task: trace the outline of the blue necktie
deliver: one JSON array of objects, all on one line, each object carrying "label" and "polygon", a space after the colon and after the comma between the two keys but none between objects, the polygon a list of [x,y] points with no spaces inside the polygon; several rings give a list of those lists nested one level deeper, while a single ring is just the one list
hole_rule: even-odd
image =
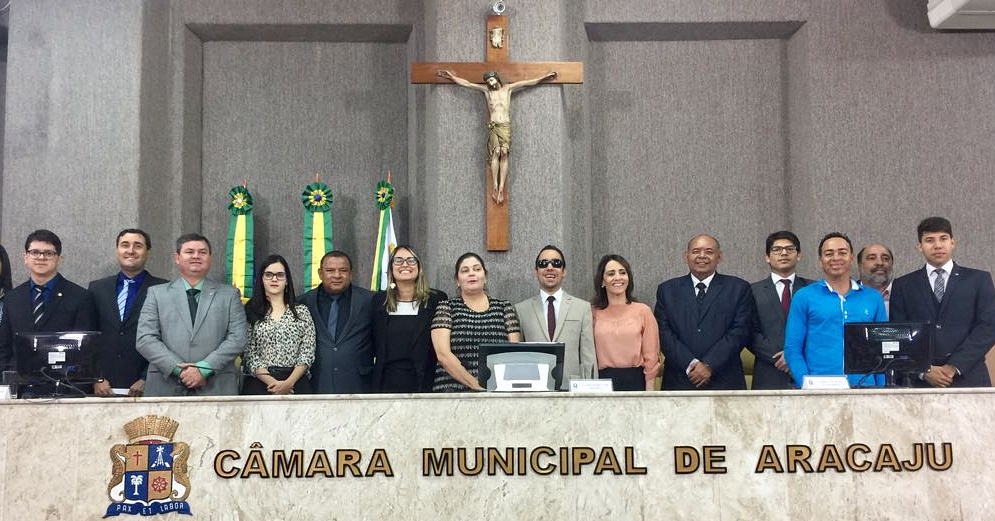
[{"label": "blue necktie", "polygon": [[329,298],[331,299],[329,309],[328,318],[326,324],[329,333],[333,340],[336,338],[340,295],[334,295]]},{"label": "blue necktie", "polygon": [[117,301],[120,320],[124,321],[126,313],[126,307],[130,284],[134,282],[132,279],[125,278],[121,281],[123,282],[122,287],[117,296]]}]

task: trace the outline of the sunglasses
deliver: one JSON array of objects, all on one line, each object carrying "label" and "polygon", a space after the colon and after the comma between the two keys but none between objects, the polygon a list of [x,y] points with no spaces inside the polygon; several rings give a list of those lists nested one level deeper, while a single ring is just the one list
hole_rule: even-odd
[{"label": "sunglasses", "polygon": [[554,268],[563,268],[565,265],[564,261],[560,259],[541,259],[536,262],[536,267],[541,269],[546,268],[551,265]]}]

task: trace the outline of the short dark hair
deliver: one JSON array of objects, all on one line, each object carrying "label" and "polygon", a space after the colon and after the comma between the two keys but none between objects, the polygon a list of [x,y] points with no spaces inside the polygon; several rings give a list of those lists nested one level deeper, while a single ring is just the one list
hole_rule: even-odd
[{"label": "short dark hair", "polygon": [[455,264],[454,279],[458,278],[460,265],[462,264],[462,262],[469,258],[475,258],[479,261],[484,272],[486,277],[487,273],[487,269],[485,264],[482,258],[477,254],[473,252],[466,252],[460,256],[457,260]]},{"label": "short dark hair", "polygon": [[43,242],[52,244],[55,249],[57,255],[61,256],[62,248],[62,244],[60,238],[52,231],[45,229],[38,229],[28,235],[24,245],[24,251],[27,252],[30,246],[31,242]]},{"label": "short dark hair", "polygon": [[[563,268],[567,267],[566,266],[566,261],[565,256],[560,248],[550,244],[547,244],[541,248],[539,252],[536,257],[535,262],[537,263],[542,253],[543,252],[548,250],[557,252],[563,262]],[[537,271],[539,269],[537,265],[536,267]]]},{"label": "short dark hair", "polygon": [[818,254],[821,258],[822,252],[822,248],[825,242],[830,239],[835,238],[840,238],[844,239],[847,243],[850,249],[851,253],[853,252],[853,246],[852,242],[848,236],[840,232],[830,232],[824,236],[821,240],[819,244],[818,250]]},{"label": "short dark hair", "polygon": [[146,248],[151,251],[152,247],[151,239],[148,233],[140,229],[134,228],[128,228],[119,232],[116,238],[115,247],[120,241],[121,237],[126,234],[139,234],[143,236],[145,243]]},{"label": "short dark hair", "polygon": [[183,244],[190,242],[203,242],[207,245],[209,255],[211,252],[211,242],[204,236],[195,232],[181,235],[176,241],[175,245],[176,247],[176,253],[180,253]]},{"label": "short dark hair", "polygon": [[[857,257],[857,263],[863,262],[862,261],[866,248],[870,246],[870,245],[864,247],[858,252]],[[886,246],[880,245],[885,248],[889,256],[894,262],[894,256],[891,249]]]},{"label": "short dark hair", "polygon": [[322,257],[319,263],[318,269],[320,270],[324,263],[326,259],[331,258],[342,258],[346,259],[350,272],[353,268],[353,264],[351,259],[349,255],[343,251],[337,250],[332,250],[325,253]]},{"label": "short dark hair", "polygon": [[788,240],[793,244],[799,253],[801,249],[800,241],[796,234],[786,230],[781,230],[770,234],[766,239],[765,253],[769,255],[774,244],[778,240]]},{"label": "short dark hair", "polygon": [[595,298],[591,301],[595,308],[600,309],[606,309],[608,305],[607,291],[603,284],[604,272],[609,261],[615,261],[621,264],[628,276],[629,282],[625,292],[627,303],[635,302],[637,300],[633,297],[634,285],[634,281],[631,267],[628,261],[620,255],[614,254],[607,254],[602,257],[598,264],[594,277]]},{"label": "short dark hair", "polygon": [[922,220],[917,227],[918,242],[921,242],[923,235],[927,233],[937,233],[935,232],[947,233],[952,239],[953,235],[952,228],[950,221],[947,218],[933,216]]}]

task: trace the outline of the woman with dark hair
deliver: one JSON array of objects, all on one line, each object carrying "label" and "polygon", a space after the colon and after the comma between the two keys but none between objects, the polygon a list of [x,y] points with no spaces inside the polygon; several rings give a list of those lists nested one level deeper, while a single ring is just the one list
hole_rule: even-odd
[{"label": "woman with dark hair", "polygon": [[481,343],[518,342],[522,339],[519,320],[514,307],[510,302],[489,297],[486,292],[486,281],[487,271],[482,259],[476,253],[464,253],[456,262],[455,277],[459,294],[439,304],[432,326],[431,337],[439,363],[436,369],[433,392],[458,392],[470,390],[485,390],[478,384],[478,348]]},{"label": "woman with dark hair", "polygon": [[612,379],[614,389],[618,391],[652,391],[655,387],[655,380],[660,369],[660,345],[658,325],[652,311],[647,305],[636,301],[633,297],[633,283],[630,265],[621,255],[610,254],[603,256],[594,275],[595,297],[592,301],[593,324],[595,347],[599,377]]},{"label": "woman with dark hair", "polygon": [[259,264],[254,284],[254,293],[245,306],[249,330],[248,340],[243,363],[250,376],[245,379],[242,394],[258,395],[271,394],[310,394],[312,390],[307,373],[315,357],[315,328],[309,311],[303,304],[295,304],[293,283],[288,264],[282,256],[270,255]]},{"label": "woman with dark hair", "polygon": [[448,298],[445,293],[429,287],[420,258],[410,245],[398,245],[389,258],[388,289],[374,294],[372,301],[372,340],[375,356],[372,378],[373,392],[400,393],[431,392],[437,361],[431,338],[431,325],[438,305]]}]

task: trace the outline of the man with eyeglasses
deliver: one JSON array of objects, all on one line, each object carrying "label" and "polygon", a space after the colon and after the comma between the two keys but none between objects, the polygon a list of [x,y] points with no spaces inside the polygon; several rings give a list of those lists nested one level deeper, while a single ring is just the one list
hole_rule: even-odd
[{"label": "man with eyeglasses", "polygon": [[24,262],[30,275],[28,281],[11,290],[4,299],[5,312],[0,320],[0,367],[4,370],[17,370],[14,349],[14,335],[18,333],[34,333],[94,330],[94,322],[91,295],[82,287],[68,280],[58,272],[61,261],[62,244],[60,238],[52,231],[41,229],[28,234],[24,247]]},{"label": "man with eyeglasses", "polygon": [[755,304],[747,281],[736,277],[717,273],[716,269],[722,257],[718,240],[709,235],[697,235],[688,242],[684,257],[691,273],[664,282],[659,285],[654,313],[658,322],[664,361],[663,390],[745,390],[746,385],[740,353],[750,342]]},{"label": "man with eyeglasses", "polygon": [[777,231],[767,236],[765,259],[770,268],[771,273],[763,279],[753,283],[751,287],[757,311],[754,322],[752,342],[750,350],[755,356],[752,389],[764,390],[769,389],[793,389],[794,385],[786,362],[783,357],[784,334],[787,317],[792,297],[799,289],[811,283],[811,280],[796,275],[795,270],[800,258],[800,242],[797,236],[789,231]]},{"label": "man with eyeglasses", "polygon": [[245,314],[238,291],[231,286],[207,279],[211,264],[211,246],[208,238],[196,233],[188,233],[177,238],[174,257],[180,276],[171,282],[149,288],[138,320],[136,348],[149,362],[144,393],[145,397],[174,396],[217,396],[238,394],[238,375],[233,361],[245,349],[248,328]]},{"label": "man with eyeglasses", "polygon": [[371,334],[371,308],[372,292],[352,284],[352,260],[345,252],[334,250],[328,252],[322,257],[318,274],[321,285],[299,297],[297,302],[308,306],[316,329],[316,345],[315,360],[311,368],[311,383],[316,394],[349,394],[370,393],[372,389],[372,375],[374,358]]},{"label": "man with eyeglasses", "polygon": [[98,329],[102,334],[97,338],[96,367],[100,378],[94,386],[94,394],[101,396],[113,396],[115,392],[134,397],[143,396],[148,362],[136,349],[136,338],[138,319],[150,287],[168,282],[164,279],[151,275],[145,268],[151,249],[151,238],[144,230],[130,228],[120,231],[116,239],[116,259],[120,269],[117,274],[91,282],[88,288],[93,298]]},{"label": "man with eyeglasses", "polygon": [[561,288],[566,272],[566,262],[562,251],[557,246],[545,245],[535,259],[535,272],[540,288],[539,295],[515,304],[525,342],[564,342],[565,348],[562,389],[568,389],[570,378],[588,379],[597,377],[597,365],[594,343],[591,304],[568,294]]},{"label": "man with eyeglasses", "polygon": [[893,276],[893,254],[889,248],[880,244],[870,244],[861,249],[857,255],[857,261],[861,284],[878,290],[882,295],[887,310],[889,310]]}]

